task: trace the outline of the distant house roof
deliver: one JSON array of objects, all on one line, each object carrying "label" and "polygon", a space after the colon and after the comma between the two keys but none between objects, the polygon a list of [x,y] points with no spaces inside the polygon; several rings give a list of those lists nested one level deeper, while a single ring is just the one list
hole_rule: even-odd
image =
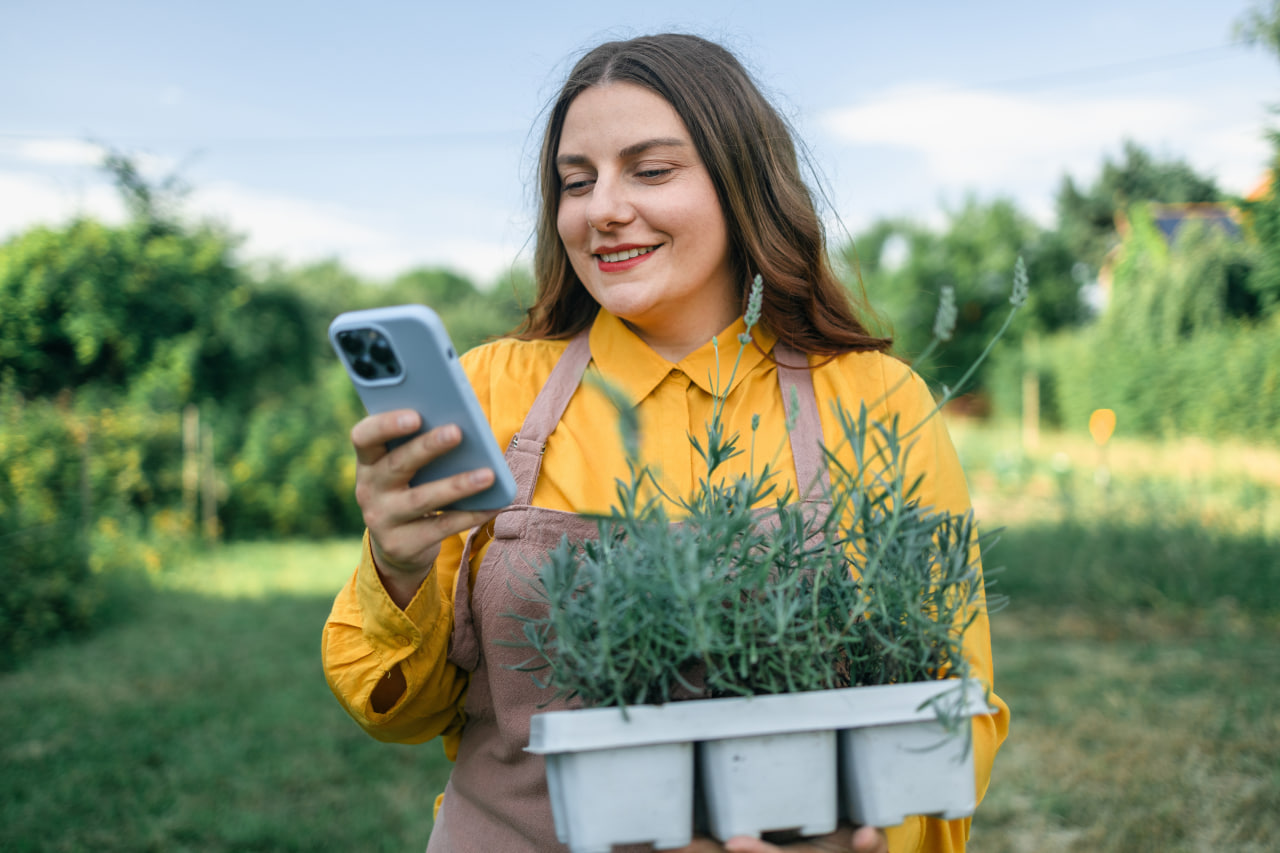
[{"label": "distant house roof", "polygon": [[[1239,209],[1230,203],[1206,202],[1202,203],[1172,203],[1166,204],[1150,203],[1148,207],[1154,222],[1168,243],[1172,244],[1183,227],[1192,222],[1199,222],[1212,229],[1218,229],[1231,239],[1241,239],[1243,235]],[[1121,212],[1117,217],[1118,230],[1122,237],[1128,230],[1128,219]]]},{"label": "distant house roof", "polygon": [[1257,201],[1261,200],[1270,194],[1272,186],[1272,173],[1269,169],[1259,181],[1255,187],[1245,196],[1246,200],[1251,201]]}]

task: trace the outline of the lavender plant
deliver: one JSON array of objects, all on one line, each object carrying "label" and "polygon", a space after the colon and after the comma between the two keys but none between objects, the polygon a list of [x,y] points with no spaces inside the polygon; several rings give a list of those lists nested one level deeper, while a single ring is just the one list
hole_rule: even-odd
[{"label": "lavender plant", "polygon": [[[771,694],[968,676],[970,667],[963,653],[964,633],[985,603],[978,558],[982,544],[971,513],[953,514],[921,504],[918,481],[907,481],[908,436],[921,426],[874,422],[865,403],[855,414],[835,403],[841,433],[836,446],[825,448],[831,476],[828,511],[816,513],[797,500],[793,488],[780,489],[772,466],[736,479],[720,473],[725,462],[742,452],[738,434],[724,431],[720,396],[703,438],[689,437],[706,468],[690,496],[665,495],[651,469],[637,458],[636,422],[624,399],[617,397],[624,443],[629,450],[629,477],[618,482],[614,508],[597,519],[599,539],[560,543],[540,568],[526,596],[542,605],[539,616],[511,615],[520,625],[520,635],[507,643],[532,650],[522,667],[554,698],[577,698],[586,706],[625,706],[688,698]],[[954,301],[944,294],[935,325],[935,343],[949,338],[955,322]],[[1009,319],[996,336],[1002,335],[1026,296],[1026,274],[1019,258]],[[762,282],[757,275],[748,303],[746,345],[758,317]],[[939,407],[960,389],[947,389]]]}]

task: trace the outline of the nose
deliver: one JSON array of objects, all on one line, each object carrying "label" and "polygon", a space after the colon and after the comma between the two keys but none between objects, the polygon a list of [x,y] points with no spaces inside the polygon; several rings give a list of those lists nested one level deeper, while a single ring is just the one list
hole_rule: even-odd
[{"label": "nose", "polygon": [[636,216],[624,183],[615,176],[597,175],[586,210],[588,225],[597,231],[608,231],[631,221]]}]

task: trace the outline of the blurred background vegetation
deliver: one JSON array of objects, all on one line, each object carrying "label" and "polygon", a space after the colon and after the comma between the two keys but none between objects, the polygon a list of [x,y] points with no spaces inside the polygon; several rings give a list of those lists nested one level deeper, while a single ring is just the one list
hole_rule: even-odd
[{"label": "blurred background vegetation", "polygon": [[[437,308],[461,350],[512,329],[532,296],[530,273],[515,266],[499,281],[478,283],[445,269],[414,269],[388,282],[363,281],[334,260],[293,268],[242,257],[236,235],[183,217],[181,186],[143,182],[127,156],[105,162],[132,214],[121,227],[85,219],[30,230],[0,245],[0,693],[0,848],[8,850],[235,850],[420,849],[430,825],[429,805],[448,769],[436,750],[414,752],[369,742],[327,696],[318,667],[318,635],[329,601],[355,561],[361,527],[347,432],[362,410],[324,336],[330,318],[351,308],[419,301]],[[863,288],[907,360],[926,345],[941,288],[954,287],[961,320],[948,349],[918,369],[935,385],[953,385],[1003,318],[1015,258],[1026,259],[1033,294],[1019,321],[948,413],[983,522],[1006,530],[986,562],[1014,606],[994,619],[999,688],[1014,708],[1014,736],[999,760],[991,801],[978,813],[975,850],[1265,850],[1280,831],[1280,259],[1279,134],[1276,161],[1247,198],[1224,196],[1211,177],[1126,141],[1087,187],[1064,175],[1052,225],[1040,225],[1008,200],[971,198],[937,225],[882,220],[835,250],[852,289]],[[1088,437],[1090,413],[1103,407],[1116,412],[1116,438],[1101,443]],[[1246,35],[1273,48],[1280,43],[1275,15],[1245,21]]]}]

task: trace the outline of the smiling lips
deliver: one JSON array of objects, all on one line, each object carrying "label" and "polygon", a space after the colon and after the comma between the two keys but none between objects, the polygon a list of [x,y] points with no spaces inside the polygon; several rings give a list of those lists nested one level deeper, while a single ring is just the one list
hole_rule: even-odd
[{"label": "smiling lips", "polygon": [[658,246],[642,246],[620,247],[612,251],[595,253],[599,270],[606,272],[619,271],[629,269],[643,262]]}]

